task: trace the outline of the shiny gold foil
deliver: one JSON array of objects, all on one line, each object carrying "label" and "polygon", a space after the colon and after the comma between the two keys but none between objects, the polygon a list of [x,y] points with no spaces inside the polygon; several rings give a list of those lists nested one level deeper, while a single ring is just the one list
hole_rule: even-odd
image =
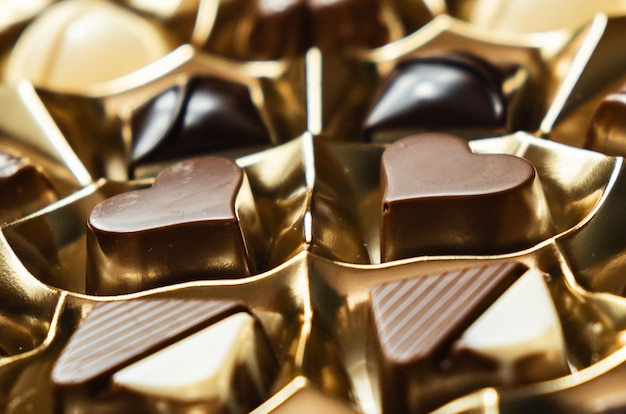
[{"label": "shiny gold foil", "polygon": [[[445,405],[438,412],[486,413],[532,412],[593,413],[626,407],[626,397],[621,386],[626,376],[626,346],[625,251],[623,207],[626,183],[623,159],[575,148],[583,143],[594,103],[617,83],[625,72],[621,50],[623,18],[599,15],[589,23],[589,9],[569,10],[576,17],[567,21],[537,21],[517,15],[512,19],[494,18],[505,6],[505,1],[485,12],[486,1],[461,2],[384,0],[386,17],[397,26],[398,39],[376,50],[330,55],[313,48],[303,57],[283,61],[238,63],[198,51],[194,46],[216,51],[226,48],[237,27],[236,11],[245,1],[180,0],[167,9],[136,0],[120,2],[140,14],[163,22],[186,45],[140,71],[74,95],[35,89],[27,83],[0,87],[0,143],[23,151],[46,170],[62,199],[17,221],[0,225],[0,385],[0,410],[9,413],[52,413],[55,405],[49,372],[66,342],[95,303],[145,297],[242,299],[262,323],[281,367],[271,395],[254,413],[282,413],[302,397],[317,409],[380,414],[376,379],[367,368],[366,341],[370,335],[369,290],[378,283],[514,259],[544,272],[561,320],[572,374],[542,383],[479,390]],[[272,133],[272,149],[226,154],[245,168],[267,238],[268,266],[254,275],[242,279],[197,281],[116,296],[85,295],[86,220],[95,204],[113,195],[150,186],[154,175],[168,163],[144,167],[131,182],[128,168],[129,120],[137,107],[169,87],[195,76],[216,76],[246,84]],[[528,159],[537,169],[548,207],[542,214],[550,215],[556,227],[555,234],[523,251],[503,255],[420,257],[380,264],[380,159],[386,144],[361,144],[361,122],[377,84],[397,61],[453,49],[476,54],[511,70],[508,83],[509,121],[506,132],[487,131],[470,145],[475,153],[508,153]],[[3,53],[35,12],[11,18],[10,24],[0,27]],[[596,6],[622,12],[609,0]],[[527,33],[494,32],[497,25]],[[521,2],[506,2],[509,12]],[[424,13],[412,20],[409,11]],[[530,33],[540,27],[550,32]]]}]

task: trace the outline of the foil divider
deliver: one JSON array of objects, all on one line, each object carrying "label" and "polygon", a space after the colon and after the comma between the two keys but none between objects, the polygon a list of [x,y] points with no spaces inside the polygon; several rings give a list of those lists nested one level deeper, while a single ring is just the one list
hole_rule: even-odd
[{"label": "foil divider", "polygon": [[307,248],[311,245],[313,237],[312,208],[312,194],[314,190],[315,182],[316,178],[313,136],[310,132],[306,132],[302,138],[302,147],[304,166],[304,171],[306,191],[306,207],[303,218],[304,243],[306,244]]},{"label": "foil divider", "polygon": [[555,236],[555,239],[561,239],[570,234],[575,232],[584,226],[594,218],[606,203],[612,192],[621,173],[624,166],[624,159],[621,157],[615,157],[615,165],[604,190],[601,197],[593,208],[586,216],[583,220],[573,227]]},{"label": "foil divider", "polygon": [[322,130],[322,113],[321,109],[322,105],[322,55],[319,49],[313,48],[308,51],[305,58],[306,82],[307,121],[307,127],[309,132],[314,135],[319,135]]},{"label": "foil divider", "polygon": [[198,0],[198,6],[193,29],[190,41],[195,46],[200,47],[207,41],[214,26],[217,15],[217,11],[219,6],[219,2],[211,0]]},{"label": "foil divider", "polygon": [[21,81],[14,87],[5,87],[0,92],[0,104],[6,112],[3,117],[1,128],[4,134],[12,135],[26,143],[30,147],[49,157],[61,165],[65,166],[79,186],[85,186],[92,182],[92,177],[73,151],[54,121],[39,98],[32,84],[26,81]]},{"label": "foil divider", "polygon": [[67,293],[65,292],[60,292],[57,301],[47,334],[43,342],[35,348],[20,354],[14,355],[7,358],[0,358],[0,369],[5,366],[34,356],[48,348],[55,338],[59,328],[58,323],[65,308]]},{"label": "foil divider", "polygon": [[540,125],[540,133],[546,135],[551,132],[565,108],[568,101],[581,75],[586,67],[586,63],[590,58],[601,39],[601,35],[607,27],[608,18],[605,14],[599,13],[593,20],[586,36],[579,50],[573,60],[562,83],[554,97],[553,102],[550,106]]}]

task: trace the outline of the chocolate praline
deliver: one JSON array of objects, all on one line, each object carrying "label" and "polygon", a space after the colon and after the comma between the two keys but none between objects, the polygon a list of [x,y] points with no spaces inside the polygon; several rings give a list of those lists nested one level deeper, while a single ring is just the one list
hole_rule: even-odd
[{"label": "chocolate praline", "polygon": [[542,188],[533,165],[524,159],[506,154],[474,154],[464,139],[451,135],[434,133],[417,135],[399,140],[386,149],[381,159],[381,186],[383,193],[381,205],[381,261],[388,261],[425,255],[479,255],[505,253],[525,249],[551,236],[554,228]]},{"label": "chocolate praline", "polygon": [[45,174],[42,169],[31,163],[30,159],[0,148],[0,223],[7,222],[24,216],[48,205],[57,200],[57,195],[50,181]]},{"label": "chocolate praline", "polygon": [[88,220],[87,245],[88,258],[86,283],[88,293],[106,295],[127,293],[192,280],[238,278],[248,276],[263,266],[264,256],[263,231],[245,172],[231,160],[214,157],[200,157],[180,162],[160,173],[151,188],[120,194],[106,200],[94,208]]},{"label": "chocolate praline", "polygon": [[152,412],[159,407],[168,407],[169,412],[187,412],[194,409],[203,412],[226,412],[227,407],[240,407],[233,412],[247,412],[263,401],[277,372],[277,362],[266,336],[259,322],[242,303],[231,300],[185,299],[163,299],[151,298],[97,303],[77,328],[55,363],[51,376],[54,388],[58,412]]},{"label": "chocolate praline", "polygon": [[172,160],[188,156],[244,147],[259,147],[271,145],[271,136],[257,108],[253,102],[248,87],[242,84],[212,77],[192,79],[183,86],[174,86],[142,105],[133,112],[130,125],[131,133],[131,165],[136,166],[153,162]]},{"label": "chocolate praline", "polygon": [[585,144],[586,148],[605,153],[609,155],[626,156],[626,84],[620,88],[621,89],[605,96],[593,113]]},{"label": "chocolate praline", "polygon": [[239,58],[264,60],[298,56],[314,46],[322,51],[335,53],[357,48],[375,48],[383,45],[390,40],[390,30],[384,16],[383,9],[380,2],[376,0],[341,0],[337,1],[309,0],[290,0],[277,2],[273,0],[254,0],[242,19],[235,47]]},{"label": "chocolate praline", "polygon": [[368,355],[372,374],[377,378],[384,412],[428,412],[453,399],[481,388],[541,381],[555,378],[569,373],[559,318],[541,272],[514,262],[504,262],[391,282],[374,287],[371,292],[372,315],[374,328]]},{"label": "chocolate praline", "polygon": [[365,118],[364,131],[367,141],[388,141],[417,132],[430,131],[483,130],[503,130],[506,124],[507,102],[502,90],[503,75],[499,69],[483,59],[463,53],[450,53],[445,55],[403,61],[385,78],[373,100],[372,106]]}]

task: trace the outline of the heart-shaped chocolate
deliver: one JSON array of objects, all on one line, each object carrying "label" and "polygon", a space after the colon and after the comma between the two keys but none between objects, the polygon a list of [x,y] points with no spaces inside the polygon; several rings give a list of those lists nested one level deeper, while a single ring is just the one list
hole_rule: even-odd
[{"label": "heart-shaped chocolate", "polygon": [[245,85],[216,78],[195,78],[183,87],[176,86],[169,89],[137,109],[133,115],[131,124],[132,136],[132,145],[131,158],[134,165],[167,160],[214,151],[250,146],[268,146],[271,142],[270,135],[257,109],[253,103],[248,89]]},{"label": "heart-shaped chocolate", "polygon": [[411,60],[399,64],[383,83],[366,118],[364,125],[367,140],[387,140],[426,130],[450,131],[456,129],[496,129],[504,127],[506,119],[506,101],[502,91],[502,76],[497,68],[485,61],[476,57],[458,53],[451,53],[444,56]]},{"label": "heart-shaped chocolate", "polygon": [[524,249],[552,235],[553,226],[543,192],[532,164],[521,158],[504,154],[473,154],[467,142],[460,138],[445,134],[420,134],[397,141],[384,152],[381,165],[381,183],[383,191],[381,233],[381,261],[387,261],[423,255],[494,254]]},{"label": "heart-shaped chocolate", "polygon": [[178,163],[160,173],[151,188],[120,194],[104,201],[94,208],[89,218],[88,245],[87,291],[94,294],[120,294],[189,280],[243,277],[255,271],[255,253],[262,238],[260,223],[244,171],[231,160],[214,157],[201,157]]}]

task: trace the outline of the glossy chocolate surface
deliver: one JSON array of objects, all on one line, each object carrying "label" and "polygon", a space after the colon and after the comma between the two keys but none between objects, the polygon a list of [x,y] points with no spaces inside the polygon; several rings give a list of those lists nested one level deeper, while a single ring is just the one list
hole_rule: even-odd
[{"label": "glossy chocolate surface", "polygon": [[[423,390],[437,388],[426,384],[434,380],[433,372],[438,370],[452,342],[512,284],[525,271],[525,267],[517,263],[510,262],[501,264],[457,271],[382,284],[371,290],[371,303],[374,326],[375,343],[370,356],[374,359],[378,374],[384,412],[426,412],[442,403],[440,394],[433,398]],[[444,392],[450,400],[455,391],[450,383]]]},{"label": "glossy chocolate surface", "polygon": [[388,140],[419,131],[466,129],[502,129],[506,122],[506,102],[502,88],[503,76],[497,68],[482,59],[464,54],[452,53],[438,57],[414,59],[400,63],[388,76],[380,87],[364,123],[366,139],[371,141]]},{"label": "glossy chocolate surface", "polygon": [[[52,378],[62,411],[70,413],[75,406],[99,412],[108,409],[126,409],[151,406],[150,397],[144,402],[142,397],[127,390],[118,390],[119,384],[111,385],[111,376],[120,374],[124,369],[164,351],[169,351],[202,333],[208,332],[207,327],[216,326],[234,315],[248,315],[246,309],[240,302],[226,300],[182,299],[138,299],[116,302],[105,302],[97,304],[80,325],[55,364],[52,373]],[[248,345],[259,346],[259,355],[265,357],[256,370],[263,369],[262,377],[265,382],[264,389],[277,372],[275,358],[267,348],[263,349],[259,344],[267,344],[266,338]],[[189,357],[198,361],[198,367],[212,366],[211,358],[224,358],[225,355],[200,353]],[[195,403],[205,403],[220,411],[224,410],[224,401],[201,400]],[[241,389],[236,372],[224,372],[224,379],[233,378],[233,387]],[[256,351],[254,347],[243,346],[244,358],[252,358]],[[245,402],[259,401],[259,395],[239,396]],[[182,397],[180,403],[174,403],[172,408],[189,407],[189,402]],[[236,360],[224,369],[234,370],[238,367]],[[170,375],[185,375],[174,366]],[[201,396],[214,394],[210,389],[205,391],[199,390]],[[230,382],[219,385],[219,377],[216,386],[230,388]],[[253,338],[243,337],[239,340],[244,344]]]},{"label": "glossy chocolate surface", "polygon": [[606,96],[594,111],[589,129],[585,146],[590,149],[612,155],[621,156],[626,155],[626,91],[623,87],[621,91],[617,91]]},{"label": "glossy chocolate surface", "polygon": [[56,364],[52,374],[53,381],[59,386],[72,386],[92,381],[140,358],[166,346],[228,315],[244,309],[240,303],[233,301],[154,299],[139,299],[131,301],[105,302],[96,305],[74,334]]},{"label": "glossy chocolate surface", "polygon": [[296,56],[305,52],[313,46],[325,52],[340,52],[355,48],[371,48],[382,46],[390,39],[389,28],[384,16],[382,4],[375,0],[345,0],[337,1],[309,0],[291,0],[278,2],[274,0],[253,0],[250,12],[243,17],[241,27],[250,29],[240,30],[241,55],[251,59],[276,59]]},{"label": "glossy chocolate surface", "polygon": [[423,255],[494,254],[526,248],[543,239],[553,231],[551,218],[536,214],[546,208],[542,191],[535,186],[536,175],[534,167],[524,159],[508,155],[485,155],[473,154],[464,139],[444,134],[420,134],[397,141],[386,150],[381,159],[381,182],[383,193],[381,209],[381,261],[388,261]]},{"label": "glossy chocolate surface", "polygon": [[247,146],[258,147],[270,145],[271,141],[268,131],[251,99],[249,90],[245,85],[214,78],[195,78],[183,86],[174,86],[136,110],[131,121],[132,139],[131,161],[135,165],[166,160]]},{"label": "glossy chocolate surface", "polygon": [[56,200],[57,196],[50,182],[41,169],[32,164],[28,158],[14,154],[0,148],[0,223],[7,222],[24,216],[46,206]]},{"label": "glossy chocolate surface", "polygon": [[133,191],[115,196],[99,204],[92,212],[89,219],[88,248],[87,291],[96,294],[110,294],[123,293],[190,280],[212,278],[217,279],[245,277],[256,269],[253,237],[259,239],[260,224],[244,171],[233,162],[224,158],[206,157],[192,159],[175,164],[158,175],[152,188]]},{"label": "glossy chocolate surface", "polygon": [[[559,122],[626,67],[619,47],[626,36],[625,20],[598,15],[590,26],[523,35],[499,32],[454,19],[455,8],[499,18],[501,9],[489,1],[383,0],[284,0],[166,1],[124,0],[114,3],[137,18],[165,27],[183,46],[130,76],[68,93],[17,86],[12,94],[1,93],[0,143],[22,149],[44,170],[64,197],[40,211],[0,225],[0,412],[49,414],[58,412],[180,414],[223,412],[224,400],[232,412],[404,414],[442,408],[441,412],[484,413],[556,412],[593,414],[625,408],[626,348],[625,245],[623,206],[626,192],[624,160],[560,144],[564,128],[581,143],[592,111],[577,129]],[[161,347],[160,326],[175,331],[168,314],[190,315],[195,304],[215,300],[242,309]],[[90,45],[65,54],[66,44],[46,29],[39,40],[59,46],[52,62],[43,47],[28,48],[42,59],[31,69],[68,68],[80,71],[94,54],[115,65],[104,49]],[[176,165],[151,188],[155,173],[176,162],[217,150],[246,170],[214,178],[189,172],[190,164]],[[381,157],[388,143],[415,131],[452,133],[461,137],[455,145],[441,137],[418,151],[405,146],[400,157],[387,157],[381,181]],[[78,384],[56,385],[51,378],[52,367],[75,357],[79,368],[94,369],[90,343],[102,356],[101,373]],[[377,107],[381,129],[369,130],[368,143],[362,143],[364,119],[378,87],[389,112]],[[499,293],[510,280],[494,267],[505,261],[530,268],[496,299],[482,290]],[[140,309],[134,323],[148,332],[127,334],[134,300],[159,302],[157,313]],[[106,38],[131,39],[99,13],[85,29],[112,31]],[[544,289],[512,295],[531,270]],[[414,370],[383,353],[388,349],[418,357]],[[96,229],[88,227],[90,214],[98,203],[124,193],[106,204]],[[90,319],[92,312],[112,303],[125,305],[105,318]],[[412,117],[393,112],[416,109],[426,127],[405,125]],[[410,323],[384,332],[385,346],[376,343],[379,330],[401,319]],[[403,81],[417,85],[418,104],[410,104]],[[17,49],[12,40],[0,41],[4,57]],[[15,39],[27,22],[7,36],[0,21],[0,39]],[[497,66],[495,74],[469,55],[475,54]],[[119,368],[105,366],[120,354],[129,357]],[[195,207],[215,201],[207,218]],[[385,209],[398,220],[386,234],[380,230],[390,226]],[[211,310],[197,304],[199,324]],[[161,348],[135,355],[146,342]],[[89,345],[74,349],[74,332]],[[533,13],[541,13],[539,2],[526,2]],[[381,376],[392,362],[398,375]],[[498,180],[478,179],[483,168]],[[391,72],[397,82],[390,85],[380,79]],[[404,191],[390,191],[382,203],[383,193],[398,183]],[[471,313],[491,301],[487,309],[475,318]],[[71,56],[85,57],[81,65],[72,65]],[[415,339],[430,327],[435,336]],[[118,340],[132,349],[115,352]],[[484,276],[462,279],[479,268]],[[89,327],[86,341],[82,321],[99,326]],[[222,217],[229,234],[218,233]],[[255,337],[265,332],[270,347]],[[477,115],[482,124],[471,124],[469,115]],[[260,3],[266,8],[259,16],[253,8]],[[251,369],[252,359],[268,362]],[[498,119],[497,102],[503,102],[502,117]],[[381,263],[381,244],[388,257]],[[170,375],[172,366],[185,372]],[[559,0],[560,8],[575,9]]]}]

